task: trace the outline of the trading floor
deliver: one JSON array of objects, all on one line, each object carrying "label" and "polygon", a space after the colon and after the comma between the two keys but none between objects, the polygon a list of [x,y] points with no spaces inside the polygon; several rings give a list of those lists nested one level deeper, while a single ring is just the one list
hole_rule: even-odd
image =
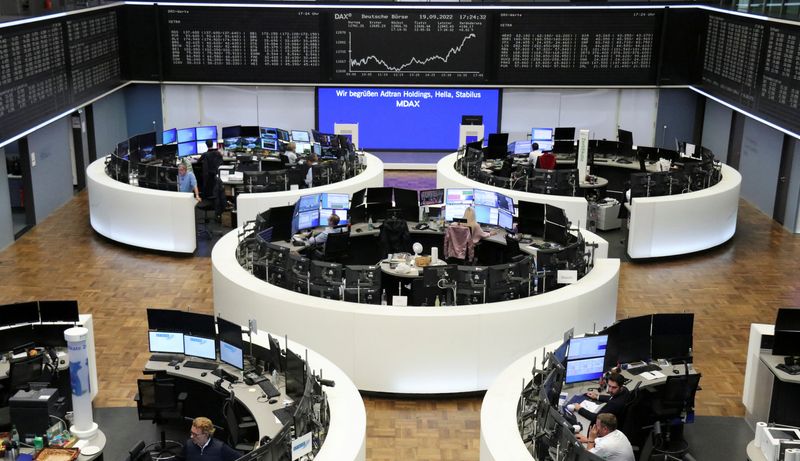
[{"label": "trading floor", "polygon": [[[100,390],[94,407],[135,407],[136,380],[148,358],[145,309],[149,307],[192,308],[199,312],[212,313],[211,261],[209,257],[159,254],[114,243],[93,232],[89,224],[87,191],[82,192],[0,254],[0,304],[35,299],[78,299],[81,312],[94,315]],[[702,391],[697,394],[697,415],[715,416],[743,416],[741,397],[748,335],[750,323],[774,323],[777,307],[800,306],[800,240],[742,200],[739,210],[737,232],[731,241],[717,248],[693,255],[622,264],[617,318],[657,312],[695,312],[694,358],[697,368],[703,372]],[[367,460],[479,460],[479,422],[481,395],[463,398],[414,400],[367,397]],[[415,188],[414,182],[436,174],[386,172],[386,185]]]}]

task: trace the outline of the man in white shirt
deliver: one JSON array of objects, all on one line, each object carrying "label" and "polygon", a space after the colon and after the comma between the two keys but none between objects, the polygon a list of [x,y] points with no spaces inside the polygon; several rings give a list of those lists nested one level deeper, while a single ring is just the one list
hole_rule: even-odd
[{"label": "man in white shirt", "polygon": [[538,143],[533,142],[535,143],[532,143],[532,150],[528,158],[528,163],[535,168],[539,157],[543,154],[539,147]]},{"label": "man in white shirt", "polygon": [[287,158],[288,163],[286,164],[291,166],[297,164],[297,155],[295,151],[296,149],[296,142],[289,142],[286,147],[284,154]]},{"label": "man in white shirt", "polygon": [[590,431],[588,437],[581,435],[577,437],[580,442],[586,443],[589,451],[608,461],[635,461],[632,447],[625,434],[617,429],[617,419],[612,413],[602,413],[597,416],[596,422]]}]

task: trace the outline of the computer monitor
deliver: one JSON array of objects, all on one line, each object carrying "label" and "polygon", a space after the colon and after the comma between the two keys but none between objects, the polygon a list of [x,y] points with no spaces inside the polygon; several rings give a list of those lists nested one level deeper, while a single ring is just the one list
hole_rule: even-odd
[{"label": "computer monitor", "polygon": [[556,224],[549,222],[545,222],[544,230],[545,230],[543,239],[547,242],[554,243],[563,246],[567,246],[569,241],[569,234],[566,228]]},{"label": "computer monitor", "polygon": [[570,344],[570,340],[562,342],[560,346],[553,351],[553,358],[558,364],[565,365]]},{"label": "computer monitor", "polygon": [[392,207],[393,188],[389,187],[381,187],[379,188],[368,188],[366,192],[366,202],[368,205],[375,204],[385,204]]},{"label": "computer monitor", "polygon": [[604,374],[604,356],[598,357],[572,360],[568,360],[566,366],[566,373],[565,384],[570,384],[579,382],[592,381],[599,379]]},{"label": "computer monitor", "polygon": [[274,151],[278,151],[279,147],[278,140],[270,138],[262,138],[260,142],[260,146],[263,150]]},{"label": "computer monitor", "polygon": [[445,205],[471,205],[473,202],[474,193],[474,189],[462,189],[460,188],[456,189],[446,188]]},{"label": "computer monitor", "polygon": [[38,301],[41,322],[78,322],[79,320],[78,302],[74,300],[65,300],[61,301]]},{"label": "computer monitor", "polygon": [[573,337],[570,342],[568,358],[569,360],[573,360],[597,357],[605,356],[608,339],[608,335],[598,335],[594,336]]},{"label": "computer monitor", "polygon": [[487,267],[483,266],[469,266],[459,265],[457,268],[457,282],[460,289],[462,286],[481,287],[486,284],[488,275]]},{"label": "computer monitor", "polygon": [[261,134],[260,126],[240,126],[239,129],[240,129],[239,136],[243,137],[256,138],[260,138]]},{"label": "computer monitor", "polygon": [[497,225],[507,231],[511,232],[514,230],[513,215],[502,209],[498,209],[498,220]]},{"label": "computer monitor", "polygon": [[539,149],[543,151],[548,151],[552,150],[553,142],[553,128],[532,128],[531,133],[531,141],[536,143],[539,145]]},{"label": "computer monitor", "polygon": [[498,207],[498,196],[496,192],[479,189],[473,189],[473,203],[476,205],[481,205],[489,207]]},{"label": "computer monitor", "polygon": [[163,163],[169,164],[173,163],[178,153],[178,146],[175,144],[168,145],[159,145],[154,148],[154,154],[157,160],[159,160]]},{"label": "computer monitor", "polygon": [[217,126],[200,126],[195,128],[196,132],[196,140],[199,141],[211,140],[216,141],[217,139]]},{"label": "computer monitor", "polygon": [[329,285],[340,285],[343,277],[343,266],[338,263],[328,262],[315,260],[311,261],[310,274],[311,282],[316,284]]},{"label": "computer monitor", "polygon": [[499,216],[499,212],[498,208],[494,207],[487,206],[481,205],[474,205],[476,221],[479,223],[494,226],[498,226]]},{"label": "computer monitor", "polygon": [[349,194],[331,193],[322,193],[321,196],[321,205],[323,209],[350,209],[350,198]]},{"label": "computer monitor", "polygon": [[446,205],[445,210],[445,221],[451,222],[457,219],[463,219],[466,209],[472,205],[466,204],[453,204],[451,205]]},{"label": "computer monitor", "polygon": [[488,280],[489,288],[502,288],[507,286],[511,281],[512,273],[514,272],[516,264],[514,263],[507,263],[505,264],[501,264],[489,266],[488,271]]},{"label": "computer monitor", "polygon": [[238,138],[242,136],[241,131],[241,126],[232,126],[222,127],[221,134],[222,139],[234,138]]},{"label": "computer monitor", "polygon": [[300,131],[292,130],[291,133],[291,137],[292,141],[305,143],[309,143],[310,141],[309,133],[306,131]]},{"label": "computer monitor", "polygon": [[289,248],[272,243],[264,243],[265,253],[266,260],[269,265],[273,265],[277,266],[284,267],[285,263],[288,259],[288,256],[290,252]]},{"label": "computer monitor", "polygon": [[25,386],[32,382],[40,381],[43,373],[44,357],[43,353],[38,355],[32,356],[19,360],[12,360],[9,365],[10,369],[8,373],[10,377],[10,381],[7,385],[10,391],[14,391],[20,387]]},{"label": "computer monitor", "polygon": [[790,355],[795,356],[800,355],[800,327],[798,314],[800,313],[800,309],[781,308],[779,310],[775,326],[773,344],[773,355]]},{"label": "computer monitor", "polygon": [[372,286],[376,287],[380,287],[381,279],[381,272],[379,266],[367,265],[350,265],[345,267],[345,281],[346,287],[350,287],[354,288],[359,287],[368,287]]},{"label": "computer monitor", "polygon": [[184,346],[183,333],[174,331],[170,332],[164,331],[149,331],[149,351],[152,353],[184,353]]},{"label": "computer monitor", "polygon": [[168,130],[164,130],[162,133],[162,144],[172,144],[177,142],[177,128],[173,128]]},{"label": "computer monitor", "polygon": [[457,279],[457,270],[455,265],[442,265],[438,266],[428,266],[423,269],[423,282],[426,287],[440,287],[439,282],[443,280],[447,283],[454,283]]},{"label": "computer monitor", "polygon": [[293,351],[287,348],[286,351],[286,367],[285,371],[286,383],[286,395],[297,402],[302,398],[305,390],[306,368],[305,361],[297,354]]},{"label": "computer monitor", "polygon": [[[203,140],[205,141],[197,141],[196,144],[197,152],[198,154],[202,154],[208,151],[209,149],[208,144],[207,146],[207,141]],[[216,149],[217,147],[217,142],[213,140],[211,147],[212,149]]]},{"label": "computer monitor", "polygon": [[184,347],[184,354],[191,356],[213,360],[216,360],[216,340],[212,337],[203,337],[201,336],[183,335]]},{"label": "computer monitor", "polygon": [[128,139],[117,144],[117,150],[116,148],[117,156],[120,158],[126,158],[129,152],[129,144]]},{"label": "computer monitor", "polygon": [[183,128],[177,130],[177,142],[180,143],[189,142],[193,142],[197,140],[196,134],[196,130],[195,126],[190,128]]},{"label": "computer monitor", "polygon": [[633,145],[633,135],[631,131],[621,129],[617,129],[617,137],[620,144],[629,147]]},{"label": "computer monitor", "polygon": [[292,274],[296,276],[304,279],[308,277],[310,270],[310,259],[296,253],[291,253],[288,255],[287,268]]},{"label": "computer monitor", "polygon": [[545,220],[563,227],[567,227],[568,221],[564,210],[563,209],[549,204],[545,204]]},{"label": "computer monitor", "polygon": [[654,314],[652,318],[651,342],[651,358],[656,359],[685,359],[690,357],[693,343],[693,327],[694,313],[671,313],[669,314]]},{"label": "computer monitor", "polygon": [[197,147],[197,143],[193,141],[191,142],[184,142],[178,144],[178,157],[184,157],[198,154]]},{"label": "computer monitor", "polygon": [[238,137],[233,137],[229,138],[223,138],[223,148],[226,150],[234,150],[243,147],[242,138]]},{"label": "computer monitor", "polygon": [[268,175],[266,171],[243,171],[243,182],[244,186],[267,186],[267,179]]},{"label": "computer monitor", "polygon": [[608,335],[606,358],[606,369],[621,364],[651,359],[651,334],[652,314],[621,320],[602,332]]},{"label": "computer monitor", "polygon": [[337,225],[340,226],[349,224],[349,214],[347,209],[334,209],[322,208],[319,213],[319,226],[329,226],[329,217],[335,213],[340,219]]},{"label": "computer monitor", "polygon": [[149,330],[176,331],[176,328],[180,328],[183,320],[183,312],[173,309],[168,309],[148,308],[146,312]]},{"label": "computer monitor", "polygon": [[320,201],[320,194],[311,194],[307,195],[304,195],[300,197],[296,204],[297,212],[301,212],[313,210],[318,210]]},{"label": "computer monitor", "polygon": [[233,323],[218,316],[217,323],[219,340],[220,360],[238,369],[243,369],[243,348],[242,329],[240,325]]},{"label": "computer monitor", "polygon": [[525,201],[518,201],[518,228],[519,232],[541,238],[544,236],[545,204]]},{"label": "computer monitor", "polygon": [[494,193],[497,197],[497,207],[504,210],[513,215],[515,210],[513,198],[500,193]]},{"label": "computer monitor", "polygon": [[432,190],[423,190],[419,192],[419,206],[427,206],[442,205],[444,202],[444,189],[434,189]]},{"label": "computer monitor", "polygon": [[461,125],[483,125],[483,115],[462,115],[461,120]]},{"label": "computer monitor", "polygon": [[173,311],[177,312],[178,324],[174,326],[187,335],[199,336],[207,338],[216,338],[215,320],[213,315],[182,311]]},{"label": "computer monitor", "polygon": [[298,213],[293,220],[292,231],[295,235],[298,231],[316,228],[320,225],[320,212],[317,210],[311,210]]},{"label": "computer monitor", "polygon": [[292,219],[294,211],[294,206],[288,205],[286,206],[270,208],[270,211],[266,226],[273,228],[273,241],[288,240],[291,236]]},{"label": "computer monitor", "polygon": [[554,131],[553,139],[556,141],[573,141],[575,137],[575,127],[556,127]]},{"label": "computer monitor", "polygon": [[357,191],[352,195],[350,203],[351,203],[351,208],[362,207],[365,203],[366,189],[362,189]]},{"label": "computer monitor", "polygon": [[381,289],[378,287],[365,286],[360,288],[352,287],[346,287],[344,290],[344,301],[353,302],[364,304],[370,304],[377,305],[381,304]]}]

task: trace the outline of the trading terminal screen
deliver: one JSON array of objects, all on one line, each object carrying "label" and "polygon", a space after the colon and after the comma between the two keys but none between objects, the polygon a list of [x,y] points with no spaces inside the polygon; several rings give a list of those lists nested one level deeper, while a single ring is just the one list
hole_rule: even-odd
[{"label": "trading terminal screen", "polygon": [[349,205],[350,199],[349,194],[342,194],[324,193],[321,198],[322,208],[325,209],[349,209]]},{"label": "trading terminal screen", "polygon": [[298,212],[313,210],[318,210],[320,197],[320,194],[313,194],[301,196],[297,203],[297,208]]},{"label": "trading terminal screen", "polygon": [[509,231],[513,231],[513,215],[504,210],[500,209],[498,211],[498,226],[503,228]]},{"label": "trading terminal screen", "polygon": [[187,355],[214,360],[216,357],[216,353],[215,340],[211,338],[205,338],[196,336],[184,335],[183,339],[184,343],[184,353]]},{"label": "trading terminal screen", "polygon": [[184,353],[184,336],[182,333],[174,332],[150,331],[149,334],[149,348],[150,352],[171,353]]},{"label": "trading terminal screen", "polygon": [[440,205],[444,203],[444,189],[435,189],[433,190],[424,190],[419,192],[419,205],[424,206]]},{"label": "trading terminal screen", "polygon": [[459,204],[472,205],[474,198],[474,189],[446,189],[446,204],[449,205]]},{"label": "trading terminal screen", "polygon": [[495,192],[487,191],[479,189],[474,189],[474,203],[477,205],[483,205],[489,207],[497,207],[498,200],[498,196]]}]

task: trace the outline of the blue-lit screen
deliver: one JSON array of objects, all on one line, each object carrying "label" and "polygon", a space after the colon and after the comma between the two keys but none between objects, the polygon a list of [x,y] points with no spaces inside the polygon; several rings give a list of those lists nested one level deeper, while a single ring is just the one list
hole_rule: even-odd
[{"label": "blue-lit screen", "polygon": [[607,347],[608,335],[599,335],[597,336],[589,336],[576,338],[572,338],[570,343],[568,359],[572,360],[589,358],[594,357],[602,357],[605,355]]},{"label": "blue-lit screen", "polygon": [[195,155],[198,153],[197,144],[196,142],[187,142],[183,143],[178,143],[178,157],[182,157],[190,155]]},{"label": "blue-lit screen", "polygon": [[497,226],[498,224],[498,208],[482,205],[474,205],[475,210],[476,220],[478,223]]},{"label": "blue-lit screen", "polygon": [[197,141],[196,134],[196,130],[193,126],[192,128],[185,128],[177,130],[177,139],[178,143],[193,141]]},{"label": "blue-lit screen", "polygon": [[164,144],[168,144],[175,143],[177,139],[177,129],[173,128],[173,129],[163,131],[162,136],[162,143]]},{"label": "blue-lit screen", "polygon": [[196,127],[196,138],[198,141],[207,140],[212,140],[217,141],[217,126],[202,126],[200,127]]},{"label": "blue-lit screen", "polygon": [[243,369],[243,350],[235,346],[227,343],[223,341],[220,341],[220,359],[224,362],[229,364],[239,369]]},{"label": "blue-lit screen", "polygon": [[513,230],[513,216],[506,211],[502,209],[498,209],[499,214],[498,215],[498,225],[503,228],[509,231]]},{"label": "blue-lit screen", "polygon": [[331,208],[344,209],[349,209],[350,198],[349,194],[323,193],[321,199],[322,204],[322,208],[327,209]]},{"label": "blue-lit screen", "polygon": [[500,90],[494,89],[363,88],[317,88],[317,129],[324,133],[334,133],[334,123],[357,123],[359,127],[359,148],[369,150],[430,150],[453,151],[458,148],[459,127],[462,115],[483,115],[485,133],[496,133],[499,126],[499,106]]}]

